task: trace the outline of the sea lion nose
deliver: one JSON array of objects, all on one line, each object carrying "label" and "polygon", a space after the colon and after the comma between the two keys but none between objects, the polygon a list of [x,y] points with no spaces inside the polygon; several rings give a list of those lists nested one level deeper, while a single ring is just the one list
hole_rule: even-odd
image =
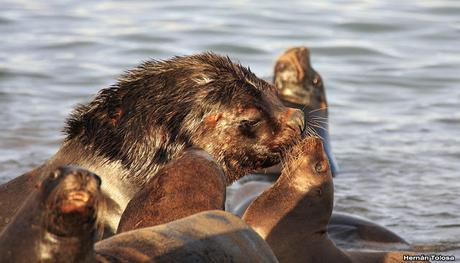
[{"label": "sea lion nose", "polygon": [[299,134],[303,134],[302,133],[305,127],[305,119],[303,111],[293,108],[288,108],[287,113],[287,125],[294,129],[299,131]]}]

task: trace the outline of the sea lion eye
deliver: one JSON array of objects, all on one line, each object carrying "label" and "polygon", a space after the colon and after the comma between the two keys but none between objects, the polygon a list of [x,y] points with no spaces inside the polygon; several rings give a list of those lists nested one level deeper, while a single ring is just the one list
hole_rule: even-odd
[{"label": "sea lion eye", "polygon": [[326,172],[328,168],[327,163],[323,160],[324,161],[320,161],[315,164],[315,171],[318,173],[322,173]]},{"label": "sea lion eye", "polygon": [[258,119],[256,120],[245,120],[241,121],[239,125],[240,129],[245,130],[251,130],[259,125],[262,122]]},{"label": "sea lion eye", "polygon": [[321,83],[321,79],[319,75],[317,74],[316,74],[313,79],[312,82],[314,86],[319,86]]},{"label": "sea lion eye", "polygon": [[57,171],[52,172],[49,177],[50,179],[54,180],[58,178],[59,178],[60,174],[61,174],[60,170],[55,170]]}]

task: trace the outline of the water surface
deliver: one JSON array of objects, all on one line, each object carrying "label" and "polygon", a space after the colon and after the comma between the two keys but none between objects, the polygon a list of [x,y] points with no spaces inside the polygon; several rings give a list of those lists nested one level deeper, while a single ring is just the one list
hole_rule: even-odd
[{"label": "water surface", "polygon": [[120,73],[149,58],[163,58],[209,50],[227,55],[247,65],[260,76],[271,76],[275,58],[290,46],[303,45],[311,47],[313,64],[323,77],[330,105],[330,126],[332,145],[342,172],[336,179],[336,210],[358,214],[387,226],[411,242],[443,249],[460,258],[460,128],[460,1],[316,1],[232,1],[100,1],[76,0],[48,2],[0,0],[0,153],[0,181],[4,182],[40,164],[56,151],[63,136],[61,132],[65,118],[77,103],[87,102],[99,90],[112,84]]}]

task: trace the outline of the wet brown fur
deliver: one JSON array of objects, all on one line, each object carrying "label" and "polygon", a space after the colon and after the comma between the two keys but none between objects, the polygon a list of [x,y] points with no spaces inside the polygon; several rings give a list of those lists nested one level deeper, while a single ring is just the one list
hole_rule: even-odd
[{"label": "wet brown fur", "polygon": [[[218,136],[213,128],[219,124],[226,125],[238,125],[239,118],[247,118],[244,113],[248,110],[256,109],[263,120],[273,128],[269,131],[277,135],[271,137],[282,146],[288,141],[283,121],[276,115],[285,108],[278,100],[273,86],[258,78],[248,69],[232,62],[229,58],[208,53],[198,55],[177,57],[164,61],[149,61],[121,76],[118,82],[110,88],[102,90],[91,103],[79,106],[68,119],[65,131],[67,135],[66,141],[78,140],[84,147],[92,148],[88,154],[101,155],[112,161],[120,161],[124,168],[130,171],[129,182],[143,185],[163,165],[175,157],[185,148],[193,145],[208,150],[222,165],[228,177],[228,184],[255,168],[251,160],[262,154],[265,161],[271,158],[270,162],[279,162],[279,157],[273,156],[273,152],[258,152],[254,146],[243,149],[237,146],[235,152],[225,148],[218,149],[209,147],[209,136],[215,135],[223,145],[227,145],[224,140],[228,140],[228,145],[236,146],[236,142],[243,138],[240,134],[228,134],[235,136],[229,137]],[[219,116],[212,127],[203,125],[202,121]],[[266,147],[278,148],[274,143]]]},{"label": "wet brown fur", "polygon": [[104,182],[103,190],[109,210],[106,217],[107,235],[116,230],[121,213],[131,198],[163,166],[176,157],[186,148],[193,146],[201,148],[210,153],[223,169],[228,184],[255,169],[270,166],[280,161],[284,150],[290,147],[301,132],[304,123],[298,112],[286,108],[277,97],[275,87],[256,77],[248,68],[232,62],[229,58],[210,53],[204,53],[196,55],[177,57],[163,61],[148,61],[121,76],[116,84],[100,92],[90,103],[78,106],[67,121],[65,130],[66,138],[58,152],[43,165],[35,170],[0,186],[0,199],[4,207],[0,215],[0,229],[6,226],[35,184],[43,179],[39,174],[46,174],[59,166],[71,164],[81,166],[98,174]]},{"label": "wet brown fur", "polygon": [[[221,169],[208,153],[202,150],[196,149],[188,149],[179,157],[173,160],[159,170],[157,174],[131,199],[121,217],[118,229],[118,233],[140,228],[158,225],[166,223],[192,215],[203,211],[224,209],[226,184],[225,183],[225,175]],[[200,178],[199,182],[196,178]]]}]

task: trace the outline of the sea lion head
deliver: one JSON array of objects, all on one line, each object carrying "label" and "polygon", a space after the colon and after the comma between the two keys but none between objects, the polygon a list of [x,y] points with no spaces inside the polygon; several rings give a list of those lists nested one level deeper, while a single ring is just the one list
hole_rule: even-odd
[{"label": "sea lion head", "polygon": [[307,236],[311,242],[313,237],[323,238],[327,231],[327,226],[332,212],[333,202],[333,186],[331,173],[328,160],[323,148],[322,139],[315,137],[306,137],[292,147],[283,160],[284,167],[280,176],[274,184],[255,199],[243,215],[243,219],[257,231],[272,247],[276,254],[280,251],[289,252],[291,246],[290,241]]},{"label": "sea lion head", "polygon": [[288,179],[288,184],[293,194],[290,195],[299,197],[297,203],[296,208],[292,211],[297,211],[306,221],[310,225],[314,226],[318,229],[325,231],[331,215],[333,206],[333,193],[334,189],[330,167],[321,139],[316,137],[306,137],[297,145],[293,147],[291,152],[287,156],[285,162],[285,167],[281,176]]},{"label": "sea lion head", "polygon": [[275,66],[274,81],[275,85],[278,90],[281,99],[288,104],[300,105],[314,110],[317,109],[321,109],[326,110],[327,105],[322,78],[319,73],[314,70],[310,62],[310,52],[308,48],[304,47],[294,47],[285,51],[278,59]]},{"label": "sea lion head", "polygon": [[[279,99],[273,86],[258,78],[247,69],[241,67],[237,68],[245,73],[239,78],[237,74],[231,82],[234,86],[235,93],[230,101],[220,100],[224,98],[210,98],[209,104],[215,106],[204,117],[198,128],[194,138],[197,145],[212,154],[222,166],[228,178],[228,184],[253,170],[269,167],[280,162],[284,153],[299,139],[304,127],[304,117],[302,111],[296,109],[285,107]],[[225,80],[216,76],[216,85]]]},{"label": "sea lion head", "polygon": [[70,166],[65,166],[58,168],[50,173],[48,177],[42,182],[40,187],[41,193],[40,198],[44,208],[45,213],[42,219],[47,231],[55,235],[63,237],[72,237],[86,235],[86,234],[101,235],[102,228],[99,221],[100,215],[104,210],[101,192],[100,191],[101,181],[98,176],[84,169]]},{"label": "sea lion head", "polygon": [[250,171],[280,162],[284,150],[288,149],[299,136],[304,128],[303,112],[288,108],[279,100],[274,86],[258,78],[247,68],[232,62],[229,58],[210,53],[196,55],[177,57],[163,61],[148,61],[123,75],[113,87],[101,91],[91,103],[78,107],[66,124],[67,141],[76,141],[92,152],[87,154],[102,155],[110,161],[120,163],[127,171],[130,182],[142,185],[165,164],[177,156],[184,148],[193,146],[201,148],[210,153],[224,169],[229,184]]}]

